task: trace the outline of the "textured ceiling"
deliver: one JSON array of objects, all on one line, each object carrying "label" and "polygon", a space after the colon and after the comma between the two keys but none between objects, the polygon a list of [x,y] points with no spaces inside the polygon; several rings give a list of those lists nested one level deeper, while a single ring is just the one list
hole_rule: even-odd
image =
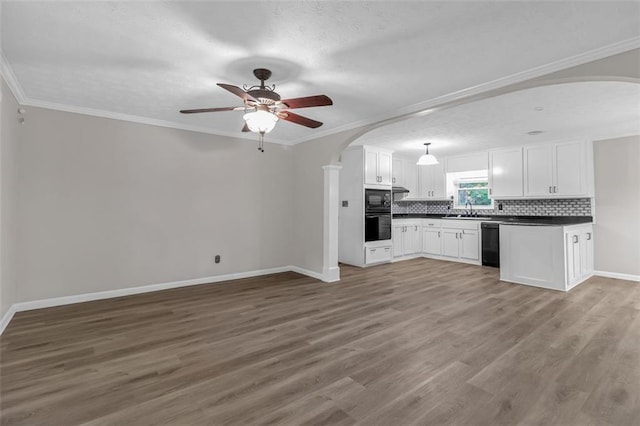
[{"label": "textured ceiling", "polygon": [[6,63],[28,104],[91,111],[228,135],[247,136],[240,133],[241,111],[184,116],[178,113],[178,109],[239,105],[238,98],[214,85],[219,82],[238,85],[255,83],[251,71],[257,67],[270,67],[274,73],[272,81],[284,98],[327,93],[334,101],[334,106],[299,110],[302,114],[326,123],[316,130],[281,122],[266,139],[282,143],[293,143],[388,117],[429,100],[640,36],[640,2],[597,2],[440,2],[432,1],[338,2],[262,2],[20,2],[2,1],[1,46]]},{"label": "textured ceiling", "polygon": [[[355,141],[354,145],[373,145],[393,150],[395,154],[417,159],[424,151],[424,142],[431,142],[430,153],[439,156],[447,156],[494,147],[576,139],[593,140],[621,137],[640,134],[640,84],[620,82],[584,82],[552,85],[523,90],[447,109],[402,121],[373,130]],[[533,136],[527,133],[531,131],[542,131],[543,133]]]}]

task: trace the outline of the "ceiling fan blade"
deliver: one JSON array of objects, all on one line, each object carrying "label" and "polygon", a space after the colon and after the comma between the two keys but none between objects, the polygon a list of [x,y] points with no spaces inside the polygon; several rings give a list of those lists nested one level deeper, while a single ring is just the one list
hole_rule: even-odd
[{"label": "ceiling fan blade", "polygon": [[236,86],[231,85],[222,83],[217,83],[218,86],[227,90],[235,95],[240,97],[246,101],[249,101],[258,102],[255,98],[246,92],[241,88]]},{"label": "ceiling fan blade", "polygon": [[243,110],[246,108],[244,107],[221,107],[217,108],[210,108],[196,109],[184,110],[180,110],[181,113],[188,114],[196,113],[211,112],[229,111],[238,110]]},{"label": "ceiling fan blade", "polygon": [[245,122],[244,126],[243,126],[241,131],[244,132],[250,132],[250,130],[246,123]]},{"label": "ceiling fan blade", "polygon": [[324,123],[287,111],[282,111],[277,114],[280,119],[311,128],[315,128],[319,127]]},{"label": "ceiling fan blade", "polygon": [[302,108],[308,107],[325,106],[332,105],[333,103],[331,99],[325,95],[315,95],[317,96],[312,96],[297,98],[286,99],[281,101],[282,103],[286,104],[289,109]]}]

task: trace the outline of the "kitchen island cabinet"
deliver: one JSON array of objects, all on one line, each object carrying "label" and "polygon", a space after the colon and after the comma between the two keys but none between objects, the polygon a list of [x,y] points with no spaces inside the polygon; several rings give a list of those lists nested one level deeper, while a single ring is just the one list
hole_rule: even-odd
[{"label": "kitchen island cabinet", "polygon": [[548,226],[516,225],[504,224],[500,225],[500,280],[505,281],[563,291],[567,291],[584,281],[593,275],[593,228],[591,223],[563,226]]}]

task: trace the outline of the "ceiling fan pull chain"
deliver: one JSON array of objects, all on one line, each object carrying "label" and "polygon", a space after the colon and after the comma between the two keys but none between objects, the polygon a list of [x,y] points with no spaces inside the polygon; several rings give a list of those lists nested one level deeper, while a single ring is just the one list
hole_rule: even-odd
[{"label": "ceiling fan pull chain", "polygon": [[259,141],[259,145],[258,149],[260,152],[264,152],[264,132],[260,132],[259,135],[260,133]]}]

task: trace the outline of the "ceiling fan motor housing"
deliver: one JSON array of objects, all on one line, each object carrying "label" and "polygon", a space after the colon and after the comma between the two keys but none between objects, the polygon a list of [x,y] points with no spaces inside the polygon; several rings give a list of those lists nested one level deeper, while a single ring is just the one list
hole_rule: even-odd
[{"label": "ceiling fan motor housing", "polygon": [[261,103],[269,105],[281,100],[281,98],[279,94],[271,90],[265,89],[253,89],[246,92]]}]

